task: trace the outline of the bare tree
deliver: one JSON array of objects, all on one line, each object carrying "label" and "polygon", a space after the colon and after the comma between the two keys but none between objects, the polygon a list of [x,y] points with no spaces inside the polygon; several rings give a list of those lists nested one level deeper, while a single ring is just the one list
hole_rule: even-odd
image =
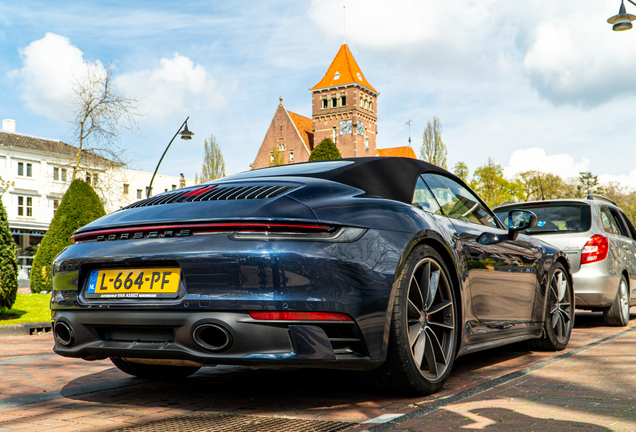
[{"label": "bare tree", "polygon": [[447,169],[446,163],[447,149],[441,138],[442,127],[438,117],[433,117],[432,121],[429,120],[423,135],[423,143],[421,149],[421,158],[425,161],[445,169]]},{"label": "bare tree", "polygon": [[115,67],[109,63],[103,67],[100,63],[88,63],[85,75],[75,78],[72,87],[72,92],[70,100],[70,117],[72,140],[78,148],[73,165],[72,179],[77,178],[81,164],[94,165],[106,165],[110,162],[115,165],[123,165],[124,148],[119,139],[122,130],[135,130],[137,126],[136,118],[139,114],[139,103],[137,99],[128,97],[114,85],[113,78]]},{"label": "bare tree", "polygon": [[210,140],[206,139],[204,143],[204,157],[201,175],[198,180],[202,183],[226,176],[225,175],[225,165],[223,156],[217,141],[214,135],[210,135]]}]

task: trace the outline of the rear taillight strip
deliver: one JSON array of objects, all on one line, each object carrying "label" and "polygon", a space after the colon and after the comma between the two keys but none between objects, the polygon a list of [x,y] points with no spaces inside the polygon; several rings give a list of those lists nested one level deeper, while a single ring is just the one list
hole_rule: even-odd
[{"label": "rear taillight strip", "polygon": [[130,227],[90,231],[76,234],[71,237],[72,242],[94,240],[101,236],[107,236],[127,233],[132,235],[127,238],[134,238],[134,234],[139,233],[146,234],[150,232],[169,231],[188,231],[195,234],[198,232],[235,232],[282,233],[328,233],[337,230],[336,228],[324,225],[284,223],[274,223],[267,222],[263,223],[231,223],[187,224],[161,225],[132,228]]}]

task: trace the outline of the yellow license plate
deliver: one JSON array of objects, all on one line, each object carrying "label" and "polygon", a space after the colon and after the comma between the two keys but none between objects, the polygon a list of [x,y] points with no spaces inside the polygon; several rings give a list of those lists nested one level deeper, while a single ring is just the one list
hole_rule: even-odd
[{"label": "yellow license plate", "polygon": [[176,298],[180,282],[180,268],[150,268],[148,269],[121,269],[93,270],[90,275],[86,294],[86,298]]}]

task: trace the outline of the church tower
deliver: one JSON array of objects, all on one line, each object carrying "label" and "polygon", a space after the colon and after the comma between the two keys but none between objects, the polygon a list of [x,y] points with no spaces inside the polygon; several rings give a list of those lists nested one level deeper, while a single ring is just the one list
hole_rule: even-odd
[{"label": "church tower", "polygon": [[343,158],[353,157],[376,156],[377,114],[377,98],[379,94],[366,80],[345,42],[340,48],[326,73],[320,82],[310,89],[312,96],[312,123],[314,135],[314,142],[317,146],[323,139],[330,138],[335,142]]}]

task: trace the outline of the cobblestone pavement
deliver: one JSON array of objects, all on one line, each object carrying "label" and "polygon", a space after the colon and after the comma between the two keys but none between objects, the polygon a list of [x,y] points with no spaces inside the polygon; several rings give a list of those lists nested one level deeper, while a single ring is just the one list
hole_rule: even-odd
[{"label": "cobblestone pavement", "polygon": [[[352,432],[365,430],[376,432],[387,430],[433,431],[440,430],[572,431],[636,430],[636,359],[636,329],[636,317],[633,313],[629,328],[606,327],[600,314],[580,312],[568,350],[558,353],[530,352],[522,343],[460,357],[457,361],[452,375],[441,392],[429,397],[406,399],[396,396],[365,392],[356,384],[350,372],[309,370],[295,371],[254,370],[241,367],[206,368],[189,378],[178,381],[154,382],[130,377],[117,369],[108,361],[89,362],[58,357],[52,353],[52,335],[0,337],[0,431],[109,431],[195,412],[242,414],[312,420],[329,420],[352,422]],[[499,383],[503,375],[508,382]]]}]

